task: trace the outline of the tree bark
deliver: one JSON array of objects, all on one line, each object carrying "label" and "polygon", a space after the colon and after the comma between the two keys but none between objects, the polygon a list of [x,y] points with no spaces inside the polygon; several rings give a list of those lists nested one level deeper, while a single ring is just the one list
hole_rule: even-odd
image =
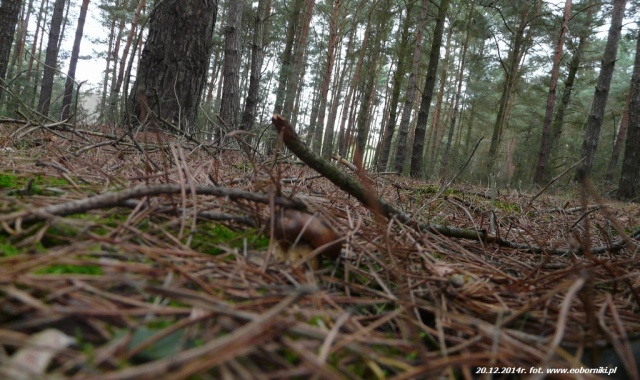
[{"label": "tree bark", "polygon": [[436,77],[440,55],[440,50],[447,11],[451,0],[441,0],[439,7],[435,29],[431,48],[430,57],[420,108],[418,115],[412,151],[410,175],[414,178],[420,178],[423,174],[422,162],[423,158],[426,128],[434,87],[435,87]]},{"label": "tree bark", "polygon": [[[288,22],[285,46],[281,56],[280,69],[278,80],[278,86],[276,92],[276,97],[273,114],[282,114],[285,98],[285,93],[288,83],[292,77],[293,55],[293,51],[296,33],[301,12],[304,0],[294,0],[291,13]],[[285,114],[286,118],[291,115]]]},{"label": "tree bark", "polygon": [[640,195],[640,96],[640,30],[638,33],[634,66],[630,88],[628,136],[625,145],[625,153],[623,161],[620,181],[617,196],[622,199],[630,200],[635,199]]},{"label": "tree bark", "polygon": [[150,17],[149,33],[142,54],[135,82],[132,88],[124,124],[147,123],[150,119],[154,122],[161,118],[176,124],[184,132],[190,133],[196,119],[198,107],[206,80],[206,72],[212,48],[211,41],[217,14],[217,0],[182,0],[178,1],[164,1],[155,8]]},{"label": "tree bark", "polygon": [[249,86],[245,103],[245,107],[242,119],[242,124],[241,128],[245,130],[252,130],[256,115],[256,111],[259,98],[260,83],[264,54],[264,38],[265,22],[270,12],[270,8],[271,0],[259,0],[255,18],[252,49],[251,66]]},{"label": "tree bark", "polygon": [[407,71],[407,66],[405,62],[408,55],[409,41],[409,29],[413,4],[412,2],[408,2],[406,8],[406,16],[404,21],[397,52],[398,56],[397,66],[393,76],[393,84],[391,98],[389,106],[389,115],[385,130],[382,135],[381,153],[377,166],[378,170],[385,171],[387,165],[390,153],[392,139],[395,132],[397,120],[397,111],[400,95],[400,91],[404,77]]},{"label": "tree bark", "polygon": [[621,119],[619,129],[616,135],[615,141],[610,162],[605,176],[605,180],[612,181],[618,165],[620,155],[625,142],[628,128],[629,121],[630,91],[627,95],[627,98],[624,111]]},{"label": "tree bark", "polygon": [[590,0],[586,6],[586,19],[579,24],[581,29],[578,33],[578,43],[575,49],[569,65],[569,71],[565,80],[561,100],[554,118],[551,129],[551,137],[549,141],[549,149],[552,156],[557,155],[555,147],[560,139],[562,132],[565,114],[569,104],[573,90],[575,80],[582,61],[582,57],[588,42],[591,31],[590,30],[593,19],[593,15],[597,13],[598,7],[593,4],[594,0]]},{"label": "tree bark", "polygon": [[110,74],[111,60],[113,55],[113,51],[115,42],[115,36],[116,18],[112,17],[110,28],[108,48],[106,54],[106,62],[102,86],[102,93],[100,105],[100,115],[98,119],[100,121],[104,121],[107,111],[106,103],[107,101],[109,78]]},{"label": "tree bark", "polygon": [[527,5],[521,13],[520,21],[517,29],[514,33],[512,47],[509,53],[509,57],[506,63],[502,62],[505,75],[501,97],[499,101],[499,106],[494,126],[489,150],[486,161],[486,166],[488,172],[492,172],[504,130],[508,119],[512,94],[516,84],[522,56],[525,49],[525,40],[526,42],[525,32],[530,21],[529,15],[533,5]]},{"label": "tree bark", "polygon": [[[365,53],[367,49],[371,32],[372,19],[373,9],[369,13],[363,39],[360,46],[360,51],[353,76],[348,90],[344,105],[350,104],[355,99],[354,95],[359,85],[362,67],[365,57]],[[349,129],[346,125],[349,111],[354,111],[349,107],[343,107],[342,111],[341,120],[338,136],[338,147],[339,155],[344,156],[347,150],[351,138]]]},{"label": "tree bark", "polygon": [[224,128],[228,130],[234,129],[238,121],[238,116],[240,105],[239,73],[240,67],[240,43],[242,20],[243,4],[243,0],[231,0],[229,4],[228,14],[226,19],[225,32],[225,51],[223,63],[223,89],[220,110],[220,118]]},{"label": "tree bark", "polygon": [[118,118],[117,100],[119,94],[119,90],[117,87],[117,81],[118,65],[123,66],[127,58],[120,59],[120,48],[126,23],[126,9],[128,8],[129,0],[123,0],[120,6],[120,11],[118,14],[118,32],[114,40],[114,47],[111,52],[113,60],[113,68],[110,73],[111,75],[110,83],[111,81],[109,96],[108,112],[114,120]]},{"label": "tree bark", "polygon": [[63,19],[64,8],[66,0],[55,0],[49,33],[49,37],[46,51],[45,64],[41,85],[41,90],[38,105],[38,110],[42,115],[47,116],[48,115],[53,88],[54,76],[57,65],[57,59],[58,51],[57,47],[60,34],[60,30]]},{"label": "tree bark", "polygon": [[62,120],[69,118],[71,111],[71,104],[75,80],[76,67],[79,55],[80,46],[83,35],[84,26],[87,12],[90,0],[83,0],[81,7],[77,25],[74,43],[72,50],[67,77],[65,84],[62,106]]},{"label": "tree bark", "polygon": [[[331,104],[331,108],[327,122],[326,128],[325,126],[322,150],[322,158],[329,159],[332,154],[334,147],[334,131],[337,115],[337,111],[340,105],[339,102],[346,75],[349,70],[350,72],[354,60],[345,59],[337,82],[334,87],[332,100]],[[346,48],[346,57],[351,53],[356,28],[352,28]],[[336,66],[336,70],[340,70],[340,68]],[[337,72],[335,76],[339,76]]]},{"label": "tree bark", "polygon": [[465,66],[471,31],[471,25],[475,9],[475,4],[473,1],[470,7],[465,28],[466,32],[465,39],[463,43],[457,79],[457,88],[451,118],[448,137],[441,163],[440,172],[441,176],[445,175],[448,169],[451,146],[453,133],[456,125],[459,109]]},{"label": "tree bark", "polygon": [[420,19],[418,24],[415,45],[413,55],[412,69],[407,84],[407,88],[402,112],[398,132],[397,144],[395,158],[395,170],[401,174],[404,168],[404,163],[406,155],[406,147],[413,104],[417,87],[417,77],[420,66],[422,53],[422,42],[427,16],[428,0],[423,0],[422,2]]},{"label": "tree bark", "polygon": [[439,87],[429,129],[429,133],[426,139],[426,147],[427,153],[424,158],[435,164],[437,159],[442,137],[444,125],[442,114],[444,114],[443,109],[443,104],[445,93],[445,88],[449,88],[449,63],[451,56],[451,41],[453,33],[453,28],[450,26],[448,30],[444,54],[444,58],[440,74]]},{"label": "tree bark", "polygon": [[571,0],[565,0],[565,5],[561,23],[560,34],[555,49],[548,94],[543,125],[541,143],[534,178],[534,183],[541,184],[545,179],[545,175],[547,172],[547,166],[550,150],[551,129],[556,97],[556,89],[559,76],[560,65],[563,54],[563,48],[565,36],[568,29],[568,24],[571,14],[571,10],[572,4]]},{"label": "tree bark", "polygon": [[[18,23],[21,1],[15,0],[10,1],[6,0],[3,0],[0,5],[0,85],[4,85],[4,83],[9,61],[11,49],[13,42],[16,25]],[[3,91],[0,86],[0,99],[1,101]]]},{"label": "tree bark", "polygon": [[299,34],[294,49],[293,63],[291,69],[291,76],[286,88],[283,109],[283,115],[291,115],[292,120],[297,117],[293,112],[296,98],[301,81],[302,83],[305,64],[305,59],[307,47],[307,42],[310,28],[310,24],[315,4],[315,0],[305,0],[305,7],[302,16],[301,24],[299,26]]},{"label": "tree bark", "polygon": [[[321,147],[325,121],[326,109],[328,101],[327,99],[331,80],[337,47],[338,23],[339,14],[342,4],[342,0],[333,0],[332,3],[333,3],[329,28],[329,39],[327,49],[327,53],[324,72],[320,89],[320,102],[318,112],[318,118],[316,128],[317,132],[314,136],[313,147],[315,152],[320,152],[324,150]],[[331,145],[331,141],[327,141],[324,143]]]},{"label": "tree bark", "polygon": [[587,121],[587,126],[583,143],[581,156],[585,160],[577,167],[574,180],[579,182],[585,177],[590,175],[592,169],[599,138],[600,130],[602,125],[611,82],[615,65],[626,3],[626,0],[614,0],[611,24],[602,60],[591,109]]},{"label": "tree bark", "polygon": [[146,4],[146,0],[140,0],[137,6],[132,20],[123,51],[120,61],[117,79],[115,85],[115,92],[113,88],[112,90],[116,95],[116,96],[120,94],[120,90],[124,79],[124,75],[126,63],[129,55],[129,51],[134,38],[141,15]]}]

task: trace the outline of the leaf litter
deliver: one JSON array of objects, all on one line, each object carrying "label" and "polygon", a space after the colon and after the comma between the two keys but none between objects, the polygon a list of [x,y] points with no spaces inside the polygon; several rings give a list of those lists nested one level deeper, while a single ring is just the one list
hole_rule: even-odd
[{"label": "leaf litter", "polygon": [[[381,218],[288,153],[262,157],[216,143],[202,145],[149,132],[129,138],[118,128],[62,130],[32,129],[16,138],[22,126],[6,122],[0,126],[1,185],[0,192],[0,373],[17,370],[11,363],[29,349],[37,351],[33,362],[47,359],[47,366],[19,366],[30,378],[89,379],[200,378],[315,379],[512,378],[530,377],[531,368],[618,368],[614,376],[637,377],[640,345],[638,231],[640,212],[636,204],[601,199],[592,187],[574,187],[559,195],[543,194],[534,200],[532,194],[457,185],[437,197],[439,186],[388,174],[370,174],[370,190],[410,216],[414,221],[484,231],[516,244],[512,247],[481,240],[460,239],[422,230],[395,219]],[[319,270],[274,261],[268,218],[279,207],[305,208],[323,218],[345,238],[339,261],[325,262]],[[64,344],[39,343],[34,337],[53,330]],[[340,170],[355,177],[351,169],[341,164]],[[582,378],[595,378],[598,374],[581,374]]]}]

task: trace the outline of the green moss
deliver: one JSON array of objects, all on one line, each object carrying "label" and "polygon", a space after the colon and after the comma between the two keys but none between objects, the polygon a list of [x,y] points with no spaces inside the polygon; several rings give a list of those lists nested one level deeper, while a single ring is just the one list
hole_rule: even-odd
[{"label": "green moss", "polygon": [[494,206],[499,209],[502,210],[510,212],[520,213],[522,211],[520,206],[516,203],[504,202],[500,200],[496,200],[495,202],[494,200]]},{"label": "green moss", "polygon": [[256,229],[234,230],[221,224],[207,223],[201,223],[197,231],[194,235],[192,247],[201,252],[213,255],[218,255],[225,251],[219,247],[223,245],[227,247],[240,249],[244,248],[245,240],[248,248],[255,249],[265,249],[269,244],[269,238],[260,234]]},{"label": "green moss", "polygon": [[64,179],[51,176],[35,175],[23,176],[13,173],[0,173],[0,189],[12,189],[7,193],[10,195],[26,196],[37,195],[45,195],[52,196],[64,194],[65,192],[57,187],[63,187],[68,185],[68,182]]},{"label": "green moss", "polygon": [[12,245],[11,243],[7,242],[0,242],[0,256],[10,257],[11,256],[15,256],[19,254],[19,249]]},{"label": "green moss", "polygon": [[102,267],[94,265],[77,265],[55,264],[57,265],[52,265],[39,269],[34,272],[37,274],[77,274],[98,275],[102,275]]}]

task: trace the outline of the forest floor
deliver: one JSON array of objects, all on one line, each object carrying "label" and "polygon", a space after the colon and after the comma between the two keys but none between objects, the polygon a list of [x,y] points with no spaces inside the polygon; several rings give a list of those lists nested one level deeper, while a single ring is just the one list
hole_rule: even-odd
[{"label": "forest floor", "polygon": [[[552,375],[559,378],[638,378],[640,343],[640,265],[638,234],[640,207],[600,197],[594,187],[576,187],[552,194],[530,194],[455,184],[441,193],[439,184],[416,181],[391,174],[370,174],[369,190],[409,215],[415,223],[404,223],[376,214],[289,154],[249,159],[243,151],[203,146],[187,141],[158,143],[159,134],[149,133],[128,137],[118,129],[78,128],[74,133],[14,123],[2,123],[0,131],[0,378],[95,379],[302,379],[527,378],[555,370],[581,370],[581,374]],[[345,237],[338,261],[325,261],[318,271],[273,260],[274,244],[268,221],[275,208],[293,201],[304,204]],[[486,239],[462,239],[416,228],[430,223],[481,231],[517,245],[518,249]],[[342,173],[355,175],[347,166],[338,165]]]}]

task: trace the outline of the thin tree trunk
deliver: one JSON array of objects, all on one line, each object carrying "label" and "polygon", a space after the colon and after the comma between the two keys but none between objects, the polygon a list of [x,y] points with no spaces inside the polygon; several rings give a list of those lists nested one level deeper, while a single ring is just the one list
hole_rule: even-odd
[{"label": "thin tree trunk", "polygon": [[29,55],[29,61],[27,70],[26,81],[28,84],[30,81],[34,71],[33,67],[36,55],[36,50],[39,42],[41,43],[42,38],[41,35],[43,29],[43,25],[46,21],[46,15],[44,11],[46,6],[48,5],[48,0],[42,0],[41,2],[37,20],[36,25],[36,29],[31,47],[31,51]]},{"label": "thin tree trunk", "polygon": [[443,106],[443,101],[445,93],[445,88],[448,88],[449,80],[448,75],[451,47],[451,41],[453,32],[453,28],[451,26],[448,30],[444,57],[439,84],[439,89],[437,95],[428,138],[427,139],[427,157],[430,158],[430,162],[435,163],[436,161],[443,131],[442,131],[444,123],[441,122],[441,114]]},{"label": "thin tree trunk", "polygon": [[12,58],[11,63],[8,70],[10,79],[14,76],[16,70],[21,70],[22,66],[23,59],[30,17],[33,9],[33,0],[29,0],[28,5],[23,6],[22,12],[22,16],[21,21],[18,27],[17,35],[18,43],[18,47],[14,49],[14,52]]},{"label": "thin tree trunk", "polygon": [[503,87],[492,135],[489,151],[485,162],[489,173],[492,171],[496,158],[504,129],[508,120],[509,112],[509,105],[511,101],[513,91],[518,78],[519,67],[525,42],[525,31],[529,22],[530,5],[523,10],[520,23],[514,35],[512,47],[507,64],[503,66],[505,73]]},{"label": "thin tree trunk", "polygon": [[300,26],[300,31],[294,51],[293,63],[291,73],[291,80],[288,84],[283,107],[283,113],[291,118],[295,116],[293,112],[295,103],[295,99],[298,93],[298,88],[302,79],[302,75],[304,71],[307,46],[307,42],[313,10],[315,4],[315,0],[305,0],[306,5],[302,17],[302,22]]},{"label": "thin tree trunk", "polygon": [[71,112],[71,104],[75,80],[75,75],[77,63],[79,55],[80,46],[83,35],[85,21],[90,0],[83,0],[81,7],[77,25],[74,43],[70,60],[69,68],[65,85],[62,106],[62,119],[68,119]]},{"label": "thin tree trunk", "polygon": [[101,117],[100,115],[99,120],[103,120],[107,112],[106,107],[106,103],[108,90],[108,86],[110,74],[111,58],[112,58],[115,39],[115,33],[116,19],[117,18],[113,17],[111,23],[109,37],[109,42],[106,57],[106,65],[104,73],[103,82],[103,86],[100,107]]},{"label": "thin tree trunk", "polygon": [[560,33],[555,49],[554,59],[551,71],[551,75],[544,119],[542,131],[542,135],[535,175],[534,176],[534,182],[540,184],[544,181],[547,170],[547,166],[550,150],[551,129],[556,97],[556,89],[559,76],[560,65],[563,54],[563,48],[565,36],[568,29],[568,24],[571,14],[571,10],[572,4],[571,0],[565,0],[565,5],[561,24]]},{"label": "thin tree trunk", "polygon": [[626,103],[621,120],[620,125],[615,141],[610,162],[607,171],[605,178],[608,182],[612,181],[618,166],[618,161],[624,145],[628,128],[629,120],[629,112],[631,92],[630,91],[627,95]]},{"label": "thin tree trunk", "polygon": [[473,19],[473,15],[475,10],[475,2],[472,2],[470,8],[465,29],[466,31],[465,40],[462,47],[462,51],[460,61],[460,66],[458,71],[457,84],[457,89],[455,95],[455,99],[449,129],[449,134],[441,164],[441,176],[444,177],[447,172],[449,163],[450,150],[452,139],[452,135],[456,125],[462,91],[462,87],[465,67],[466,63],[466,58],[469,42],[471,31],[471,23]]},{"label": "thin tree trunk", "polygon": [[628,135],[625,146],[625,153],[622,166],[621,175],[617,196],[622,199],[631,200],[636,200],[640,194],[640,148],[640,108],[640,31],[638,31],[636,50],[633,73],[630,86],[629,115]]},{"label": "thin tree trunk", "polygon": [[260,81],[264,55],[264,42],[265,20],[269,17],[271,0],[259,0],[255,18],[252,51],[249,87],[245,103],[245,107],[243,115],[241,128],[245,130],[252,130],[256,115],[256,110],[259,99]]},{"label": "thin tree trunk", "polygon": [[[317,122],[316,131],[312,145],[314,147],[316,152],[321,152],[322,140],[324,128],[326,109],[328,101],[327,99],[329,90],[329,86],[331,82],[337,47],[338,23],[339,12],[342,5],[342,0],[332,0],[333,5],[331,13],[331,17],[329,25],[329,39],[327,49],[327,53],[324,71],[322,81],[320,88],[320,102],[318,112],[318,120]],[[327,141],[326,144],[331,144],[331,141]]]},{"label": "thin tree trunk", "polygon": [[[122,42],[122,37],[126,23],[126,18],[124,14],[122,14],[119,19],[119,23],[117,36],[115,38],[115,45],[112,51],[113,57],[113,69],[111,72],[111,83],[109,99],[109,111],[113,119],[117,119],[117,101],[119,93],[119,89],[117,87],[117,80],[118,66],[120,55],[120,46]],[[122,9],[125,10],[128,6],[129,0],[124,0],[122,4]],[[124,64],[125,60],[120,61],[120,65]]]},{"label": "thin tree trunk", "polygon": [[230,1],[225,28],[225,51],[223,63],[223,76],[224,74],[223,89],[220,110],[220,117],[224,127],[228,130],[234,129],[238,121],[238,114],[240,106],[239,78],[240,62],[240,43],[242,20],[243,4],[243,0],[238,0],[234,1]]},{"label": "thin tree trunk", "polygon": [[[39,31],[41,35],[36,50],[36,46],[34,42],[33,54],[30,58],[30,67],[29,71],[36,74],[34,77],[31,92],[31,98],[29,102],[30,106],[35,108],[37,106],[36,99],[38,96],[38,89],[40,86],[42,76],[40,73],[41,59],[43,55],[44,37],[44,26],[49,22],[48,15],[49,15],[46,11],[42,19],[42,24],[39,25]],[[49,1],[47,0],[46,3],[43,3],[44,7],[48,7]],[[32,67],[35,59],[35,67],[32,72],[31,68]],[[40,12],[45,12],[42,8]],[[36,61],[36,57],[38,58]]]},{"label": "thin tree trunk", "polygon": [[406,61],[409,45],[409,30],[412,10],[413,8],[413,2],[407,2],[406,14],[398,47],[398,61],[396,70],[393,76],[393,82],[392,93],[389,108],[389,115],[386,126],[382,135],[381,153],[377,166],[378,170],[385,170],[389,159],[391,144],[396,127],[397,117],[397,111],[403,79],[407,71]]},{"label": "thin tree trunk", "polygon": [[118,73],[117,79],[115,87],[115,92],[116,96],[120,94],[120,89],[123,81],[126,63],[129,55],[129,51],[134,38],[141,14],[146,4],[146,0],[139,0],[139,2],[136,9],[131,23],[130,28],[124,48],[120,61],[120,65]]},{"label": "thin tree trunk", "polygon": [[[353,77],[344,103],[345,105],[351,103],[354,94],[360,82],[361,71],[365,56],[365,53],[367,49],[371,32],[371,23],[372,11],[370,11],[368,16],[367,25],[362,42],[360,46],[360,52]],[[345,125],[350,109],[343,107],[341,121],[338,138],[338,149],[341,156],[345,155],[347,148],[349,144],[348,140],[350,140],[349,131],[345,131]]]},{"label": "thin tree trunk", "polygon": [[423,176],[423,167],[422,162],[423,158],[426,127],[434,88],[436,80],[436,75],[438,67],[445,21],[448,8],[451,0],[441,0],[439,7],[436,24],[434,32],[424,88],[420,108],[418,115],[412,150],[410,173],[413,178],[419,178]]},{"label": "thin tree trunk", "polygon": [[[276,92],[276,97],[273,114],[283,114],[283,108],[286,94],[285,93],[288,83],[292,77],[293,55],[293,50],[298,22],[304,1],[305,0],[294,0],[292,11],[288,21],[287,31],[285,45],[281,58],[278,85]],[[288,119],[291,115],[284,114]]]},{"label": "thin tree trunk", "polygon": [[601,128],[616,60],[619,42],[621,35],[622,24],[626,4],[626,0],[614,0],[611,24],[602,60],[591,109],[587,121],[587,126],[582,147],[582,163],[577,167],[574,181],[580,181],[585,177],[590,175],[595,157]]},{"label": "thin tree trunk", "polygon": [[[333,88],[333,96],[331,104],[331,108],[328,119],[327,125],[324,131],[324,136],[322,150],[322,157],[328,159],[332,154],[334,147],[334,131],[337,115],[337,111],[339,107],[339,102],[344,84],[344,80],[348,71],[351,71],[353,61],[345,58],[340,74],[336,73],[334,77],[339,78],[338,81]],[[352,28],[346,49],[346,55],[348,56],[351,52],[356,28]],[[340,67],[336,67],[337,71]]]},{"label": "thin tree trunk", "polygon": [[54,9],[50,26],[49,37],[46,53],[44,73],[42,78],[41,89],[38,105],[38,110],[43,116],[48,116],[50,104],[53,88],[54,76],[57,65],[57,59],[58,51],[57,47],[64,10],[66,0],[56,0],[54,4]]},{"label": "thin tree trunk", "polygon": [[421,13],[418,26],[413,56],[412,69],[407,84],[407,88],[399,127],[395,157],[395,170],[402,175],[406,154],[406,148],[410,124],[412,109],[417,87],[417,77],[420,66],[422,53],[422,41],[426,22],[429,0],[422,0]]}]

